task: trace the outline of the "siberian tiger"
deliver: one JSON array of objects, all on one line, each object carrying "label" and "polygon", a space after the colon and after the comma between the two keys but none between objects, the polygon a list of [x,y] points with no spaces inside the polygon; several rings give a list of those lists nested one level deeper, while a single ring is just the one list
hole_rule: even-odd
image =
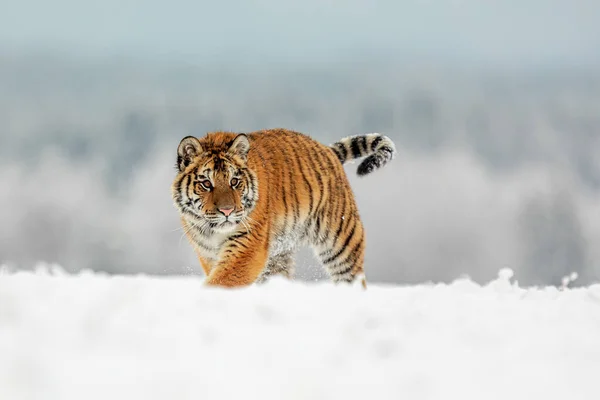
[{"label": "siberian tiger", "polygon": [[177,150],[177,174],[172,185],[172,197],[180,215],[183,228],[197,255],[206,276],[205,284],[229,287],[248,285],[255,282],[263,282],[274,273],[292,277],[294,251],[302,244],[310,244],[334,282],[352,282],[359,278],[366,289],[366,282],[363,269],[365,235],[353,194],[342,165],[349,160],[367,156],[358,166],[357,175],[365,175],[381,167],[394,158],[396,150],[394,144],[388,137],[375,133],[347,137],[330,146],[324,145],[301,133],[283,129],[272,129],[250,133],[212,132],[201,138],[189,136],[182,139]]}]

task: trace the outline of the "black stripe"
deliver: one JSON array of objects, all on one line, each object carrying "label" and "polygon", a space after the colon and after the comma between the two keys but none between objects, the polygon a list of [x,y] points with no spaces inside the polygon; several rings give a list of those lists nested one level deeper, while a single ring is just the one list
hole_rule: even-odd
[{"label": "black stripe", "polygon": [[[330,246],[332,249],[335,248],[335,244],[337,243],[338,236],[332,236],[332,225],[335,218],[335,222],[339,225],[344,221],[339,219],[339,212],[342,205],[341,203],[343,198],[340,194],[336,192],[334,196],[335,200],[335,208],[330,207],[331,213],[328,215],[329,219],[329,238],[333,240]],[[344,190],[339,188],[339,182],[336,182],[336,188],[338,192]]]},{"label": "black stripe", "polygon": [[370,152],[375,152],[376,149],[378,144],[383,140],[383,137],[381,136],[377,136],[371,143],[371,147]]},{"label": "black stripe", "polygon": [[331,147],[331,148],[335,153],[339,161],[343,163],[343,160],[342,155],[339,149],[335,147]]},{"label": "black stripe", "polygon": [[178,178],[177,179],[175,183],[174,181],[173,187],[174,187],[178,188],[175,190],[174,199],[177,204],[182,205],[183,201],[181,190],[181,183],[184,177],[183,176]]},{"label": "black stripe", "polygon": [[[307,156],[305,158],[310,165],[309,171],[314,173],[319,187],[319,199],[316,206],[313,211],[312,205],[307,219],[307,223],[305,228],[306,234],[310,234],[314,220],[315,214],[320,208],[323,197],[323,188],[324,188],[321,174],[319,171],[323,170],[323,166],[318,158],[318,152],[315,152],[313,147],[310,142],[300,141],[299,143],[305,151]],[[311,204],[315,203],[312,195],[317,191],[313,191],[311,186]]]},{"label": "black stripe", "polygon": [[292,193],[294,197],[294,201],[292,209],[293,209],[294,215],[293,225],[292,229],[295,229],[296,226],[300,217],[299,199],[298,198],[296,187],[295,179],[293,179],[293,173],[291,169],[291,168],[288,169],[289,173],[289,177]]},{"label": "black stripe", "polygon": [[361,153],[360,149],[358,145],[358,139],[359,138],[355,137],[351,139],[350,147],[352,152],[352,154],[354,159],[359,158],[361,157]]},{"label": "black stripe", "polygon": [[258,178],[252,175],[248,171],[249,180],[250,184],[249,185],[250,190],[251,188],[252,197],[250,197],[253,206],[255,205],[257,201],[259,196],[258,179]]},{"label": "black stripe", "polygon": [[307,215],[307,217],[311,215],[312,211],[313,203],[313,198],[312,187],[309,182],[304,172],[303,168],[300,168],[300,172],[303,179],[306,185],[308,194],[309,196],[309,209]]},{"label": "black stripe", "polygon": [[229,237],[229,240],[235,240],[240,238],[248,234],[248,232],[244,231],[243,231]]},{"label": "black stripe", "polygon": [[313,240],[315,240],[315,242],[318,238],[318,233],[320,229],[320,223],[321,225],[320,217],[318,216],[316,216],[314,220],[315,222],[315,229],[313,235]]},{"label": "black stripe", "polygon": [[281,169],[281,173],[280,178],[282,193],[281,192],[283,207],[284,205],[284,212],[283,217],[284,217],[283,221],[282,232],[285,232],[287,228],[287,224],[288,206],[286,198],[287,196],[286,190],[284,182],[284,175],[285,173],[282,167]]},{"label": "black stripe", "polygon": [[349,244],[354,234],[356,226],[356,224],[355,223],[351,231],[347,237],[344,243],[336,253],[324,260],[322,260],[323,264],[328,264],[336,260],[344,251]]},{"label": "black stripe", "polygon": [[242,247],[244,249],[248,249],[248,245],[243,243],[239,241],[233,241],[229,243],[228,244],[228,248],[232,248],[237,249],[238,247]]},{"label": "black stripe", "polygon": [[[360,247],[365,237],[361,237],[357,243],[345,259],[341,262],[335,265],[335,267],[341,266],[344,265],[355,264],[356,262],[357,257],[356,253]],[[334,267],[333,265],[332,268]]]},{"label": "black stripe", "polygon": [[368,153],[367,142],[367,136],[365,135],[359,137],[359,143],[361,148],[361,152],[363,155]]},{"label": "black stripe", "polygon": [[[192,179],[191,174],[188,174],[185,178],[185,184],[184,182],[185,189],[185,193],[188,200],[192,200],[192,196],[190,194],[190,184]],[[193,188],[192,191],[193,193]],[[183,181],[182,182],[183,184]]]},{"label": "black stripe", "polygon": [[[314,157],[308,156],[309,162],[310,160],[312,164],[313,159],[318,164],[318,168],[315,168],[314,171],[316,175],[319,186],[320,194],[318,203],[315,209],[316,213],[320,210],[322,202],[324,198],[324,185],[321,173],[324,169],[324,167],[318,151],[313,151]],[[313,165],[314,168],[314,162]]]},{"label": "black stripe", "polygon": [[225,168],[225,162],[223,159],[223,158],[216,156],[218,157],[214,157],[213,162],[215,171],[223,171]]},{"label": "black stripe", "polygon": [[[329,235],[326,235],[328,229],[329,231],[332,218],[333,209],[332,202],[335,202],[337,200],[335,196],[334,185],[334,179],[329,178],[329,188],[328,201],[325,205],[323,219],[323,223],[326,229],[322,237],[324,242],[329,239]],[[332,174],[335,174],[335,168],[329,155],[325,155],[326,162]]]},{"label": "black stripe", "polygon": [[344,226],[348,227],[350,224],[355,223],[354,220],[351,215],[350,217],[342,219],[341,223],[339,225],[335,235],[333,236],[334,240],[330,248],[322,252],[317,255],[321,258],[325,257],[326,255],[331,253],[337,248],[336,244],[338,240],[338,238],[342,238],[340,236],[344,230],[345,232]]},{"label": "black stripe", "polygon": [[186,198],[189,198],[187,190],[187,184],[185,184],[186,181],[190,179],[190,175],[186,175],[182,177],[178,184],[179,186],[179,192],[180,192],[182,196],[182,200],[183,200],[183,196],[184,194]]},{"label": "black stripe", "polygon": [[188,210],[187,211],[187,207],[183,207],[181,211],[182,213],[189,216],[193,218],[198,218],[197,215],[192,212]]},{"label": "black stripe", "polygon": [[348,265],[345,266],[344,269],[337,271],[332,271],[330,274],[332,277],[344,275],[351,271],[352,270],[352,266],[348,264]]},{"label": "black stripe", "polygon": [[359,166],[357,170],[357,174],[360,176],[363,176],[370,173],[374,171],[375,169],[380,167],[380,157],[377,157],[378,154],[372,154],[363,161]]},{"label": "black stripe", "polygon": [[342,217],[342,221],[339,226],[335,236],[336,238],[339,237],[342,231],[344,224],[349,224],[351,215],[350,215],[347,219],[345,215],[346,211],[347,201],[348,200],[345,194],[343,194],[344,198],[343,199]]},{"label": "black stripe", "polygon": [[326,242],[328,238],[325,234],[327,232],[324,232],[322,236],[321,233],[321,228],[323,227],[327,230],[327,224],[325,219],[326,207],[323,207],[320,212],[320,214],[318,218],[319,223],[316,229],[316,238],[320,238],[320,240],[316,243],[321,244],[322,244]]},{"label": "black stripe", "polygon": [[[288,178],[290,182],[291,190],[294,197],[294,204],[293,202],[292,207],[294,214],[294,218],[293,223],[292,230],[294,230],[297,224],[300,217],[299,199],[296,188],[296,183],[294,178],[293,180],[293,173],[292,169],[290,165],[285,165],[288,169]],[[285,154],[284,154],[289,161],[290,158],[294,160],[293,161],[294,165],[296,165],[297,158],[297,154],[294,150],[294,146],[286,139],[290,138],[286,135],[282,137],[282,138],[286,145],[290,145],[288,150],[285,146],[282,146],[282,149]],[[292,157],[289,156],[289,149],[292,153]]]},{"label": "black stripe", "polygon": [[[306,176],[304,169],[302,165],[302,162],[299,162],[300,172],[305,183],[307,188],[307,190],[309,197],[309,210],[307,216],[308,219],[311,215],[314,201],[313,196],[312,186]],[[302,140],[300,140],[299,142],[298,140],[298,145],[302,147],[302,148],[308,156],[310,152],[307,149]],[[308,158],[312,158],[309,155]],[[301,161],[301,159],[298,160]]]},{"label": "black stripe", "polygon": [[348,154],[346,147],[343,143],[339,142],[335,143],[334,151],[335,149],[338,156],[338,159],[343,163],[346,161],[347,157],[347,152]]},{"label": "black stripe", "polygon": [[[255,183],[251,175],[246,169],[242,169],[240,175],[242,175],[243,179],[246,184],[246,189],[242,196],[242,201],[245,208],[250,208],[254,204],[255,200],[255,187],[256,189]],[[253,193],[252,197],[250,197],[250,193]]]}]

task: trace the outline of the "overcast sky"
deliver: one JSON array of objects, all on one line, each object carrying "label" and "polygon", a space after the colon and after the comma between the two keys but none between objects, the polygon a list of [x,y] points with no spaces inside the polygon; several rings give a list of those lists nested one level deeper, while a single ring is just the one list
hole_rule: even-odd
[{"label": "overcast sky", "polygon": [[525,66],[552,63],[584,65],[600,61],[600,2],[593,0],[308,0],[294,2],[275,0],[215,1],[171,0],[52,0],[1,0],[0,5],[0,46],[17,51],[32,49],[57,50],[87,55],[124,54],[160,58],[183,57],[205,61],[230,59],[245,62],[256,60],[319,60],[328,55],[347,54],[360,50],[401,57],[414,55],[480,63]]}]

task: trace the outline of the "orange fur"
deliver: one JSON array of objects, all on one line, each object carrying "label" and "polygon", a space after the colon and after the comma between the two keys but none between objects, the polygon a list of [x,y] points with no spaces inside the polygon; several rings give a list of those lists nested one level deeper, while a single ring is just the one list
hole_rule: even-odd
[{"label": "orange fur", "polygon": [[[350,282],[363,272],[364,246],[364,232],[353,194],[342,165],[343,160],[333,148],[322,144],[303,134],[283,129],[270,129],[243,135],[227,132],[213,132],[202,138],[184,137],[178,149],[178,173],[172,185],[172,192],[175,203],[181,214],[183,227],[207,276],[206,284],[230,287],[247,285],[259,281],[263,281],[274,273],[291,276],[293,254],[298,246],[305,243],[312,246],[334,280]],[[366,138],[361,149],[366,155],[369,151]]]}]

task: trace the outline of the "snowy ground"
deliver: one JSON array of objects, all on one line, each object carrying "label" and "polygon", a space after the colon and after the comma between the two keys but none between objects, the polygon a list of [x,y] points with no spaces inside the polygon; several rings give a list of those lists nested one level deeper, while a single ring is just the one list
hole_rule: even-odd
[{"label": "snowy ground", "polygon": [[522,289],[504,277],[481,287],[468,280],[458,280],[449,285],[429,285],[398,287],[370,285],[366,292],[350,287],[335,287],[326,282],[309,284],[276,280],[264,286],[231,291],[202,287],[201,277],[112,277],[88,273],[74,275],[22,272],[0,274],[0,399],[12,400],[33,399],[335,399],[600,399],[600,285],[562,290],[556,288]]}]

